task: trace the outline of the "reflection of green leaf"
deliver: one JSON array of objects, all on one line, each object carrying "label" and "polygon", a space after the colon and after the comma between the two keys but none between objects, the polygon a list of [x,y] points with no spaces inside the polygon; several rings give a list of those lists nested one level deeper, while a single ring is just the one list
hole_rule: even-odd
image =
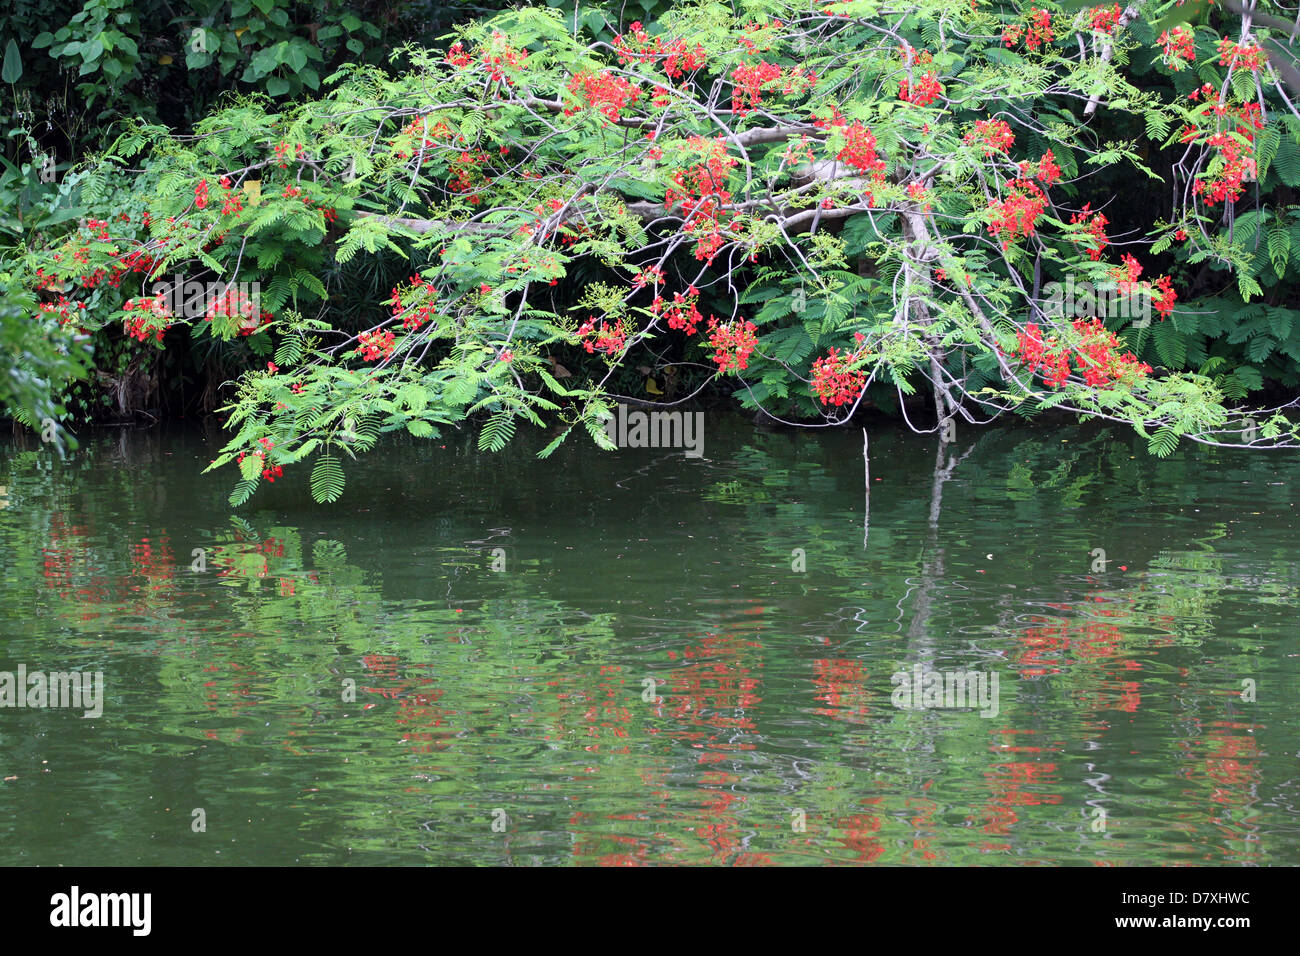
[{"label": "reflection of green leaf", "polygon": [[740,505],[766,502],[771,500],[771,496],[759,486],[755,484],[735,480],[715,483],[700,496],[705,500],[715,501],[723,503]]},{"label": "reflection of green leaf", "polygon": [[339,569],[347,563],[347,553],[346,548],[341,542],[331,539],[320,539],[313,544],[313,560],[316,566],[323,569]]}]

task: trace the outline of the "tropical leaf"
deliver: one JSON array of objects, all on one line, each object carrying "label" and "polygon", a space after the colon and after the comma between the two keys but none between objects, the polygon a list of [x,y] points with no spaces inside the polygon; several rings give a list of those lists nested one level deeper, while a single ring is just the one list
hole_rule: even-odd
[{"label": "tropical leaf", "polygon": [[341,498],[345,485],[344,475],[340,459],[331,453],[326,452],[319,457],[311,473],[310,486],[312,497],[319,503],[333,503]]}]

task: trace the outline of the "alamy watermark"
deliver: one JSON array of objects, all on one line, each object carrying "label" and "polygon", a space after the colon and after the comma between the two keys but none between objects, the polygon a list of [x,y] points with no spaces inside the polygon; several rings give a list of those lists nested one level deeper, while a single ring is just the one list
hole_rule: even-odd
[{"label": "alamy watermark", "polygon": [[617,415],[609,414],[605,415],[605,430],[610,439],[620,448],[684,448],[686,457],[698,458],[703,456],[704,436],[703,412],[653,411],[629,410],[625,404],[618,404]]},{"label": "alamy watermark", "polygon": [[67,708],[84,710],[84,717],[97,718],[103,714],[103,672],[56,672],[28,671],[25,664],[19,664],[16,672],[0,671],[0,708]]},{"label": "alamy watermark", "polygon": [[919,662],[910,670],[898,671],[892,675],[890,683],[897,686],[891,695],[891,701],[896,708],[913,710],[936,709],[959,709],[978,708],[982,718],[996,717],[999,712],[999,672],[953,671],[925,670]]},{"label": "alamy watermark", "polygon": [[101,927],[115,927],[130,928],[134,937],[149,936],[151,929],[151,892],[105,893],[82,892],[79,886],[73,885],[68,893],[56,893],[50,898],[51,910],[49,921],[51,926],[58,928]]}]

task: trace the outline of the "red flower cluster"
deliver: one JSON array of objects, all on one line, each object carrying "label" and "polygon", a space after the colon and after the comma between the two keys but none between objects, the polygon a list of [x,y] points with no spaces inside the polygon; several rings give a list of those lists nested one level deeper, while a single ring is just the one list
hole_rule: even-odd
[{"label": "red flower cluster", "polygon": [[[685,297],[680,293],[674,293],[673,303],[669,304],[664,312],[669,328],[683,331],[687,334],[695,334],[699,323],[704,319],[697,307],[699,292],[694,286],[689,286]],[[662,299],[657,299],[651,310],[657,314],[664,307]]]},{"label": "red flower cluster", "polygon": [[698,237],[695,258],[711,262],[723,243],[720,220],[723,215],[725,204],[730,201],[731,193],[725,188],[730,170],[736,166],[736,160],[727,154],[726,143],[721,135],[715,141],[694,135],[688,141],[688,149],[701,154],[703,160],[673,175],[674,187],[667,188],[665,196],[665,208],[670,208],[680,201],[685,221],[685,229]]},{"label": "red flower cluster", "polygon": [[837,160],[866,173],[884,175],[885,163],[876,156],[876,138],[870,129],[856,121],[844,131],[845,145],[836,156]]},{"label": "red flower cluster", "polygon": [[818,78],[816,73],[811,71],[805,72],[802,66],[792,67],[788,73],[778,66],[761,61],[756,65],[741,65],[732,72],[733,91],[732,110],[741,117],[761,105],[761,96],[764,90],[775,87],[785,94],[791,94],[807,92],[814,88]]},{"label": "red flower cluster", "polygon": [[[866,375],[863,371],[849,368],[860,356],[860,352],[842,354],[833,346],[826,356],[817,359],[812,367],[812,392],[825,405],[841,406],[855,402],[866,384]],[[855,338],[860,344],[864,337],[861,333],[856,333]]]},{"label": "red flower cluster", "polygon": [[1007,195],[1005,199],[993,201],[988,210],[994,214],[994,220],[987,226],[991,235],[1002,240],[1003,249],[1007,249],[1018,236],[1028,236],[1034,234],[1037,219],[1046,208],[1046,198],[1041,189],[1029,179],[1015,179],[1007,183]]},{"label": "red flower cluster", "polygon": [[1054,337],[1044,338],[1042,331],[1036,324],[1029,323],[1023,332],[1017,333],[1017,345],[1013,353],[1031,374],[1042,369],[1045,383],[1050,387],[1058,388],[1064,385],[1071,372],[1070,360],[1072,350],[1075,368],[1089,386],[1101,386],[1130,377],[1142,377],[1153,371],[1149,365],[1139,362],[1132,353],[1115,351],[1121,346],[1115,335],[1106,329],[1099,319],[1078,319],[1072,323],[1074,330],[1084,338],[1073,349],[1061,347]]},{"label": "red flower cluster", "polygon": [[[262,477],[273,483],[276,478],[282,476],[283,472],[282,467],[278,465],[264,467]],[[268,438],[263,438],[258,440],[263,445],[263,450],[253,452],[253,457],[262,459],[265,464],[266,453],[274,447],[274,442]],[[276,550],[273,543],[276,539],[271,539],[262,546],[261,550],[268,554],[275,554],[283,557],[283,546]],[[244,452],[240,452],[236,460],[240,465],[248,455]]]},{"label": "red flower cluster", "polygon": [[[129,337],[145,342],[152,335],[155,341],[161,342],[165,332],[170,326],[167,320],[172,317],[162,294],[152,298],[128,299],[123,306],[124,311],[139,313],[126,319],[126,331]],[[158,320],[162,320],[161,326],[155,324]]]},{"label": "red flower cluster", "polygon": [[1014,144],[1015,139],[1013,131],[1005,121],[998,119],[976,121],[974,129],[966,134],[964,141],[969,144],[979,143],[985,156],[989,157],[998,151],[1007,152]]},{"label": "red flower cluster", "polygon": [[403,320],[403,327],[408,330],[416,330],[431,319],[436,310],[433,298],[437,293],[433,285],[418,275],[412,275],[408,280],[411,286],[410,292],[414,295],[418,292],[427,297],[418,305],[404,305],[399,287],[394,287],[389,301],[392,305],[392,316],[401,316]]},{"label": "red flower cluster", "polygon": [[467,193],[467,200],[470,204],[477,205],[481,202],[481,195],[475,190],[490,183],[493,179],[483,174],[480,168],[488,162],[488,154],[481,150],[464,150],[450,159],[449,164],[450,180],[448,184],[449,191],[457,193]]},{"label": "red flower cluster", "polygon": [[1158,297],[1153,295],[1153,305],[1163,321],[1171,315],[1178,296],[1172,287],[1172,279],[1168,276],[1163,276],[1155,280],[1154,285],[1160,294]]},{"label": "red flower cluster", "polygon": [[508,42],[506,35],[494,30],[487,45],[480,50],[482,62],[489,72],[492,81],[504,80],[507,85],[514,85],[514,81],[506,77],[503,71],[504,66],[516,70],[523,66],[529,55],[527,51],[514,49]]},{"label": "red flower cluster", "polygon": [[208,185],[205,178],[195,188],[195,204],[197,208],[201,210],[205,208],[208,202]]},{"label": "red flower cluster", "polygon": [[760,61],[756,66],[740,65],[731,73],[734,86],[732,97],[732,111],[742,117],[761,104],[761,94],[764,86],[780,81],[783,72],[780,66]]},{"label": "red flower cluster", "polygon": [[611,355],[622,351],[626,346],[627,332],[620,321],[612,326],[603,320],[597,329],[595,317],[590,317],[578,330],[578,336],[584,340],[582,344],[589,354],[599,351]]},{"label": "red flower cluster", "polygon": [[1091,27],[1093,31],[1111,35],[1117,25],[1121,15],[1121,9],[1117,3],[1109,7],[1104,6],[1093,8],[1091,12]]},{"label": "red flower cluster", "polygon": [[1163,321],[1172,313],[1177,296],[1169,276],[1162,276],[1153,283],[1137,281],[1143,270],[1141,265],[1132,255],[1124,254],[1121,258],[1121,265],[1112,269],[1110,275],[1116,281],[1118,290],[1123,295],[1132,295],[1142,292],[1152,296],[1153,305]]},{"label": "red flower cluster", "polygon": [[359,338],[360,345],[355,351],[362,356],[363,361],[375,361],[379,359],[387,359],[394,351],[395,337],[392,331],[385,330],[381,332],[372,331],[360,333]]},{"label": "red flower cluster", "polygon": [[931,209],[928,190],[920,182],[909,182],[906,188],[907,195],[914,201],[922,205],[923,211],[929,213]]},{"label": "red flower cluster", "polygon": [[[83,288],[93,289],[105,282],[111,287],[117,288],[127,273],[148,273],[156,264],[158,259],[142,246],[129,253],[119,253],[114,245],[94,250],[116,262],[108,268],[97,266],[90,268],[92,246],[87,243],[78,244],[73,238],[64,241],[62,249],[71,251],[71,267],[66,274],[48,273],[42,268],[36,268],[33,284],[36,290],[53,289],[68,281],[79,283]],[[108,231],[109,224],[107,220],[87,219],[79,229],[88,233],[89,242],[110,243],[114,241]],[[56,251],[52,257],[55,262],[64,262],[64,254]],[[141,219],[146,230],[151,222],[146,212]],[[165,247],[171,240],[161,239],[156,245]],[[123,213],[117,219],[130,221],[130,216]],[[206,186],[203,197],[206,203]],[[80,264],[86,269],[77,269]]]},{"label": "red flower cluster", "polygon": [[1041,157],[1038,164],[1037,178],[1045,185],[1050,186],[1060,182],[1061,168],[1056,164],[1053,152],[1049,149]]},{"label": "red flower cluster", "polygon": [[645,288],[650,283],[657,285],[665,281],[665,275],[661,267],[655,266],[650,266],[643,269],[636,274],[632,281],[633,287],[638,290]]},{"label": "red flower cluster", "polygon": [[665,44],[662,37],[650,38],[640,22],[635,22],[631,24],[629,35],[620,34],[615,36],[614,45],[620,64],[632,62],[650,62],[662,57],[665,74],[674,79],[680,79],[685,73],[697,71],[707,63],[707,53],[699,43],[689,50],[685,40],[678,39]]},{"label": "red flower cluster", "polygon": [[233,214],[238,217],[243,208],[242,198],[238,192],[231,191],[229,187],[229,180],[223,177],[221,184],[226,193],[223,200],[222,214],[225,215]]},{"label": "red flower cluster", "polygon": [[1121,259],[1121,265],[1112,269],[1109,274],[1116,281],[1119,293],[1123,295],[1131,295],[1141,290],[1141,284],[1137,281],[1143,270],[1141,265],[1131,254],[1122,254]]},{"label": "red flower cluster", "polygon": [[1004,29],[1003,42],[1007,48],[1012,48],[1023,39],[1026,47],[1032,51],[1037,51],[1041,45],[1054,39],[1050,13],[1031,7],[1030,15],[1026,23],[1009,25]]},{"label": "red flower cluster", "polygon": [[740,319],[727,323],[721,323],[715,318],[711,316],[708,323],[709,335],[709,346],[716,351],[712,357],[722,371],[746,369],[749,358],[757,344],[756,327],[752,322]]},{"label": "red flower cluster", "polygon": [[[1257,175],[1256,161],[1253,156],[1254,131],[1265,128],[1258,103],[1248,103],[1239,107],[1207,102],[1196,113],[1197,126],[1184,128],[1182,142],[1192,142],[1207,134],[1204,145],[1218,150],[1224,163],[1217,171],[1197,179],[1193,186],[1193,193],[1200,196],[1211,206],[1221,202],[1233,203],[1244,191],[1243,183]],[[1226,130],[1231,127],[1237,136],[1230,135]],[[1237,137],[1247,141],[1245,146]]]},{"label": "red flower cluster", "polygon": [[847,119],[842,114],[836,106],[832,104],[831,107],[832,116],[828,119],[818,118],[815,114],[810,116],[810,121],[814,127],[825,129],[830,129],[834,127],[844,127],[848,125]]},{"label": "red flower cluster", "polygon": [[1087,203],[1079,213],[1075,213],[1071,218],[1070,223],[1084,225],[1092,241],[1089,246],[1088,253],[1092,261],[1099,261],[1103,250],[1108,243],[1108,238],[1105,232],[1105,228],[1108,224],[1108,219],[1103,213],[1091,211],[1091,204]]},{"label": "red flower cluster", "polygon": [[1181,27],[1174,27],[1173,29],[1163,32],[1157,41],[1163,48],[1163,55],[1167,66],[1174,71],[1180,71],[1186,63],[1195,62],[1194,36],[1190,32]]},{"label": "red flower cluster", "polygon": [[[408,145],[407,139],[412,149],[418,151],[425,151],[436,145],[436,140],[445,137],[451,136],[451,131],[445,123],[439,122],[431,129],[427,128],[427,117],[419,117],[404,127],[390,145]],[[400,159],[407,159],[412,153],[403,149],[395,151],[394,155]],[[420,145],[416,147],[414,142],[417,137],[420,141]]]},{"label": "red flower cluster", "polygon": [[[860,122],[856,121],[851,125],[844,129],[845,146],[837,154],[837,161],[844,163],[867,174],[872,182],[863,190],[870,204],[874,205],[874,188],[884,183],[886,164],[884,160],[878,158],[875,147],[877,140],[873,133]],[[823,208],[831,208],[833,204],[828,197],[822,204]]]},{"label": "red flower cluster", "polygon": [[66,326],[75,321],[79,327],[82,313],[77,310],[83,310],[87,307],[84,302],[71,302],[61,293],[57,303],[39,303],[38,311],[50,313],[57,313],[59,317],[58,323],[61,327]]},{"label": "red flower cluster", "polygon": [[110,241],[110,236],[108,230],[108,220],[86,219],[85,228],[94,234],[93,238],[103,241]]},{"label": "red flower cluster", "polygon": [[932,62],[932,54],[928,51],[917,51],[904,41],[900,46],[900,57],[902,62],[905,66],[914,63],[918,65],[926,65]]},{"label": "red flower cluster", "polygon": [[1076,365],[1083,375],[1086,384],[1090,386],[1103,386],[1109,382],[1123,379],[1131,372],[1136,377],[1142,377],[1153,371],[1149,365],[1139,362],[1132,353],[1115,351],[1120,347],[1120,342],[1114,334],[1105,328],[1101,320],[1096,318],[1089,320],[1076,320],[1073,324],[1075,330],[1085,336],[1084,340],[1076,349],[1075,357]]},{"label": "red flower cluster", "polygon": [[472,56],[464,50],[463,44],[458,41],[451,45],[445,58],[446,62],[458,68],[463,68],[468,66],[473,60]]},{"label": "red flower cluster", "polygon": [[[275,156],[277,157],[279,168],[287,168],[288,162],[288,155],[289,143],[281,141],[274,149]],[[304,155],[304,146],[301,144],[295,144],[295,155],[300,158]]]},{"label": "red flower cluster", "polygon": [[204,320],[211,322],[216,316],[239,317],[239,335],[244,336],[250,335],[263,325],[271,321],[273,317],[269,311],[263,310],[258,314],[254,301],[241,290],[232,288],[214,300],[207,309]]},{"label": "red flower cluster", "polygon": [[931,71],[922,75],[920,79],[916,81],[915,87],[911,88],[907,79],[901,80],[899,86],[899,100],[920,106],[928,106],[944,93],[944,88],[938,81],[935,73]]},{"label": "red flower cluster", "polygon": [[1256,72],[1267,64],[1267,54],[1261,47],[1238,44],[1225,37],[1220,40],[1217,47],[1220,63],[1226,66],[1234,66]]},{"label": "red flower cluster", "polygon": [[[736,38],[739,45],[744,48],[744,55],[753,55],[770,50],[771,46],[770,36],[772,30],[780,28],[782,24],[780,20],[773,20],[770,25],[766,25],[751,21],[745,25],[743,32],[760,37],[757,42],[748,36],[740,36]],[[768,35],[763,35],[766,30]]]},{"label": "red flower cluster", "polygon": [[[586,108],[595,109],[611,121],[616,122],[621,118],[622,110],[636,101],[640,96],[640,91],[634,84],[611,74],[596,74],[581,72],[574,75],[568,85],[569,91],[585,101]],[[564,109],[564,115],[572,115],[578,112],[580,107],[575,106]]]}]

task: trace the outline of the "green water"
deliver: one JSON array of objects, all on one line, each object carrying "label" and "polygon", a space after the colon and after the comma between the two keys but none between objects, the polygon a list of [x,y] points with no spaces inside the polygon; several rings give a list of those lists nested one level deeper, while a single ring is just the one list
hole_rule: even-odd
[{"label": "green water", "polygon": [[[1160,462],[1124,433],[1069,429],[969,430],[952,445],[881,428],[872,434],[869,520],[865,522],[861,432],[757,432],[745,421],[709,413],[703,459],[658,449],[601,453],[575,440],[545,463],[531,457],[547,435],[487,456],[456,432],[440,441],[387,444],[350,467],[348,492],[337,506],[313,506],[294,472],[232,512],[226,480],[197,474],[215,454],[219,433],[100,430],[64,462],[32,440],[0,446],[0,670],[103,672],[103,714],[53,708],[0,708],[0,864],[988,864],[1300,864],[1300,656],[1294,458],[1184,448]],[[998,710],[895,707],[891,676],[915,667],[999,676]]]}]

